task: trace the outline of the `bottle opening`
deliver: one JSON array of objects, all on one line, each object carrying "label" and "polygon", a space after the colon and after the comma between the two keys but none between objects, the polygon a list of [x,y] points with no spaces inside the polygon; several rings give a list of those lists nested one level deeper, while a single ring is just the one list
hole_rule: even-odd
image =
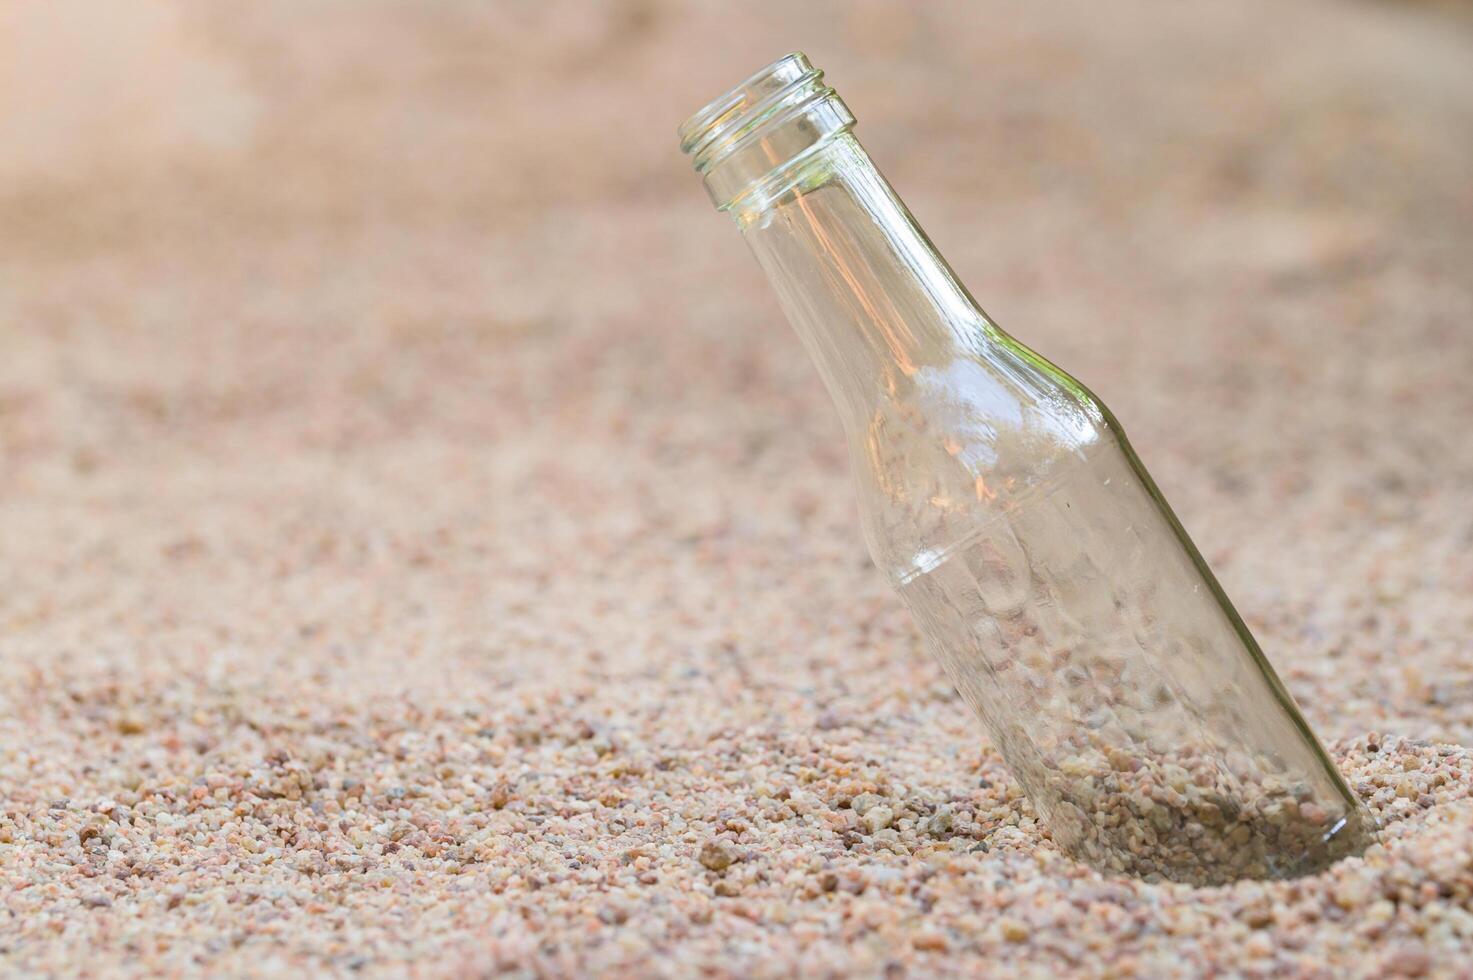
[{"label": "bottle opening", "polygon": [[855,119],[833,89],[823,84],[823,74],[801,53],[793,53],[770,64],[691,116],[679,129],[682,152],[688,153],[718,209],[725,210],[754,187],[776,177],[833,136],[852,127]]}]

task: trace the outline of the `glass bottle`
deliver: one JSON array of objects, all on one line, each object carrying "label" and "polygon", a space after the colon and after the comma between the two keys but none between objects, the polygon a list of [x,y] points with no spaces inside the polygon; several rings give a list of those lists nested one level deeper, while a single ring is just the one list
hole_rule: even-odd
[{"label": "glass bottle", "polygon": [[1369,820],[1103,404],[1082,384],[996,327],[963,288],[852,134],[853,116],[802,53],[765,67],[682,125],[680,138],[718,209],[730,212],[769,278],[842,416],[859,491],[863,526],[873,559],[902,596],[949,678],[983,723],[1059,847],[1102,870],[1202,884],[1310,873],[1365,845]]}]

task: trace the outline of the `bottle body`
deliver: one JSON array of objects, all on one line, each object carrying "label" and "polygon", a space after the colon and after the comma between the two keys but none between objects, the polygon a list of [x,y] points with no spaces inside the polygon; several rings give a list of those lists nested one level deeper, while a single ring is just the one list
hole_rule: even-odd
[{"label": "bottle body", "polygon": [[982,519],[897,585],[933,652],[985,726],[1061,848],[1102,869],[1200,884],[1219,884],[1245,877],[1277,878],[1315,871],[1359,847],[1365,828],[1357,805],[1283,690],[1179,536],[1174,522],[1124,444],[1107,432],[1005,509]]},{"label": "bottle body", "polygon": [[930,650],[980,720],[1060,847],[1103,870],[1203,884],[1312,872],[1364,844],[1368,820],[1104,406],[1078,382],[998,329],[966,293],[849,132],[852,118],[800,55],[760,73],[686,128],[717,202],[732,212],[819,370],[844,420],[870,552],[911,610]]}]

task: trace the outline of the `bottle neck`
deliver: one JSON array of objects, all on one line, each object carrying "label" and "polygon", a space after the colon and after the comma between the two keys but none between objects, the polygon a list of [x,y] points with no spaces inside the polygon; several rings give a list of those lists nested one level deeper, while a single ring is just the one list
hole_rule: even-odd
[{"label": "bottle neck", "polygon": [[830,393],[849,421],[867,414],[877,398],[892,397],[911,386],[914,374],[927,367],[943,367],[964,351],[978,355],[995,330],[942,259],[852,133],[845,131],[830,137],[783,171],[731,202],[729,208],[777,292],[781,304],[815,362]]}]

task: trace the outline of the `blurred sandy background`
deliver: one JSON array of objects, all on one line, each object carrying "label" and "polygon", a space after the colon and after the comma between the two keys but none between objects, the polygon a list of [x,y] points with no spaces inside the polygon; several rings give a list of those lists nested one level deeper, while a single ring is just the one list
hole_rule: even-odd
[{"label": "blurred sandy background", "polygon": [[[800,962],[877,973],[900,956],[943,955],[881,907],[865,938],[797,935],[763,904],[800,901],[780,888],[783,854],[827,845],[730,822],[803,751],[929,799],[966,800],[995,761],[862,551],[836,416],[734,229],[711,210],[673,135],[684,116],[775,56],[805,49],[860,116],[859,135],[961,276],[1001,325],[1084,379],[1110,403],[1317,728],[1335,747],[1375,731],[1465,745],[1473,735],[1473,18],[1457,3],[901,4],[408,2],[62,3],[0,5],[0,710],[0,968],[453,968],[755,970]],[[580,839],[580,868],[629,868],[638,834],[654,835],[652,882],[528,891]],[[721,895],[691,854],[717,832],[747,848],[745,898]],[[1002,960],[975,929],[938,927],[950,951],[929,970]],[[954,874],[957,897],[1001,887],[985,853]],[[1412,926],[1377,949],[1443,955]],[[1333,929],[1274,957],[1336,956]],[[552,844],[539,816],[594,815]],[[823,898],[863,915],[880,889]],[[519,831],[475,819],[494,794]],[[678,808],[680,826],[628,816]]]}]

